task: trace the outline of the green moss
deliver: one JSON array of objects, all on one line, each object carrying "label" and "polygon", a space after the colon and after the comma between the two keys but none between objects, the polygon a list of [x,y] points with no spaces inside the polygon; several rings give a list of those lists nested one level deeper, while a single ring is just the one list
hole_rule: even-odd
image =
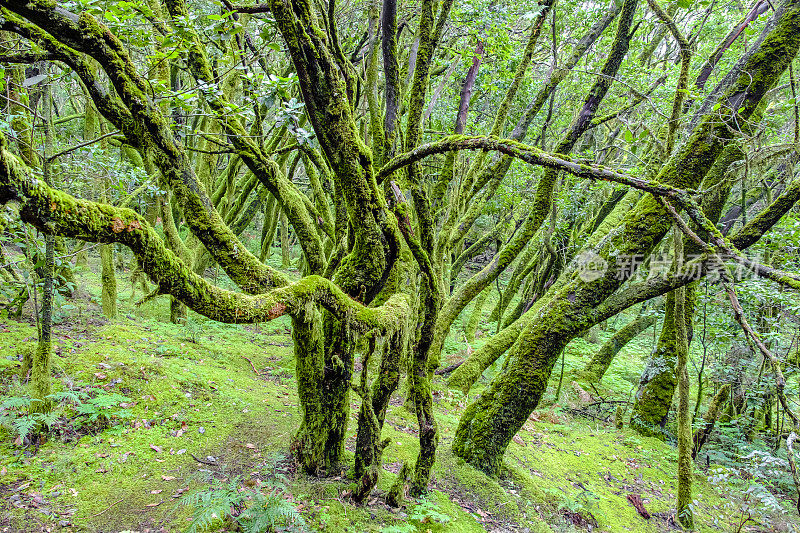
[{"label": "green moss", "polygon": [[[284,468],[291,438],[302,419],[303,408],[294,386],[295,358],[288,341],[289,317],[255,327],[218,324],[193,314],[189,317],[201,330],[194,343],[187,339],[187,327],[168,324],[168,300],[160,297],[135,310],[122,300],[117,321],[97,322],[98,304],[76,299],[82,314],[54,330],[54,348],[67,357],[54,356],[57,391],[70,382],[104,386],[121,379],[112,389],[127,394],[136,404],[130,408],[133,418],[126,424],[67,444],[53,437],[33,456],[24,456],[1,434],[0,465],[8,470],[4,481],[26,480],[36,482],[25,493],[36,490],[57,510],[77,509],[69,519],[87,530],[139,530],[157,522],[176,532],[186,528],[188,510],[177,506],[172,496],[179,489],[206,488],[210,476],[266,479]],[[676,450],[659,441],[549,411],[538,411],[510,444],[498,478],[490,477],[449,453],[449,442],[437,453],[428,500],[450,519],[446,526],[428,525],[431,531],[454,532],[528,528],[536,532],[560,531],[565,527],[558,507],[583,505],[596,517],[602,529],[612,531],[622,522],[635,532],[652,533],[659,527],[642,520],[624,498],[631,488],[642,494],[649,511],[671,513],[674,506]],[[401,406],[388,404],[382,436],[391,439],[383,454],[374,504],[355,505],[341,493],[353,482],[348,479],[317,478],[299,473],[288,478],[287,488],[311,530],[379,532],[382,527],[403,522],[417,504],[412,498],[401,510],[387,511],[381,498],[395,480],[393,472],[403,461],[412,465],[418,453],[417,418]],[[694,479],[696,527],[701,531],[735,528],[739,517],[698,473]],[[464,408],[464,397],[448,394],[438,376],[430,385],[437,422],[445,439],[453,433]],[[0,341],[0,354],[13,356],[36,337],[31,324],[5,320]],[[639,364],[640,338],[621,351],[603,383],[622,396],[631,385],[615,377],[623,365]],[[567,347],[569,368],[580,368],[591,356],[591,347],[580,339]],[[102,290],[98,276],[83,272],[78,280],[98,303]],[[11,525],[24,530],[26,517],[21,510],[7,511]],[[187,453],[200,457],[215,456],[224,467],[216,468],[196,463]],[[345,449],[343,469],[353,463],[353,453]],[[256,377],[246,356],[263,375]],[[353,443],[354,431],[349,430],[347,443]]]}]

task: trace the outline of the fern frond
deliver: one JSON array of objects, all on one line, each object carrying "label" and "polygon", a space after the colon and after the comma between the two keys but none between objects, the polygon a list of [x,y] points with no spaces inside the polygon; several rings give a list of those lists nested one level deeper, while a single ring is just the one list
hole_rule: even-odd
[{"label": "fern frond", "polygon": [[15,397],[10,397],[3,401],[0,405],[0,410],[14,410],[18,409],[22,407],[28,407],[36,402],[42,401],[28,396],[13,396]]},{"label": "fern frond", "polygon": [[38,420],[33,416],[22,416],[13,421],[13,425],[14,429],[23,441],[28,435],[38,424]]},{"label": "fern frond", "polygon": [[66,391],[62,391],[50,394],[46,398],[56,403],[67,402],[72,403],[76,405],[81,403],[83,398],[87,396],[85,392],[68,390]]}]

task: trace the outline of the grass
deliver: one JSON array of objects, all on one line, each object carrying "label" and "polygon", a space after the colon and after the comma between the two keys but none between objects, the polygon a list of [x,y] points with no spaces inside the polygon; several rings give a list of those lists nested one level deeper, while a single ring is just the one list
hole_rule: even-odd
[{"label": "grass", "polygon": [[[130,397],[132,418],[103,432],[75,434],[67,442],[55,436],[36,449],[14,445],[9,433],[0,433],[0,530],[19,531],[185,531],[192,511],[178,503],[183,494],[208,486],[212,479],[227,480],[239,477],[247,490],[268,486],[271,479],[285,480],[286,496],[304,517],[308,531],[389,531],[411,525],[419,531],[579,531],[579,517],[595,520],[599,531],[668,531],[676,492],[676,450],[672,446],[579,414],[580,402],[569,372],[582,367],[599,345],[578,338],[566,350],[562,401],[553,403],[558,376],[554,374],[545,397],[548,405],[535,412],[508,448],[505,471],[496,479],[489,478],[450,454],[451,437],[469,398],[447,389],[438,375],[433,387],[441,441],[427,500],[391,510],[382,500],[402,462],[414,460],[418,449],[416,417],[403,407],[399,392],[389,409],[383,434],[390,438],[377,491],[362,507],[341,496],[350,486],[345,467],[339,475],[319,480],[297,472],[289,456],[290,441],[301,420],[295,386],[289,322],[286,318],[255,326],[232,326],[213,323],[193,314],[185,327],[168,324],[168,299],[159,298],[135,309],[122,293],[119,319],[105,320],[99,315],[97,275],[85,271],[79,278],[87,295],[71,303],[76,307],[56,325],[53,364],[56,390],[72,387],[100,388]],[[741,519],[743,502],[729,498],[723,486],[711,485],[702,470],[695,470],[695,521],[699,531],[734,531]],[[0,371],[2,395],[21,395],[26,389],[16,376],[17,356],[35,340],[35,323],[2,319],[0,323]],[[595,393],[627,398],[653,337],[646,332],[622,351]],[[449,361],[461,359],[467,348],[457,322],[447,348]],[[627,500],[628,494],[639,494],[653,518],[645,521]],[[353,395],[348,456],[351,461],[359,400]],[[797,531],[798,522],[785,516],[772,523],[774,530]],[[495,325],[483,323],[476,346],[485,340]],[[471,399],[485,386],[486,377],[471,392]],[[600,341],[611,333],[599,332]],[[486,318],[493,305],[484,308]]]}]

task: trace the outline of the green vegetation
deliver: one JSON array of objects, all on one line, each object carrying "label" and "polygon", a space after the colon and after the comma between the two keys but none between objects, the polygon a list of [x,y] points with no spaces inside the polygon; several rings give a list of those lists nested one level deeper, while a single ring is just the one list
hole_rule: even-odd
[{"label": "green vegetation", "polygon": [[800,46],[800,0],[753,0],[748,4],[676,0],[264,0],[0,0],[0,531],[421,531],[798,531],[800,472],[798,465],[800,370],[800,107],[796,64]]},{"label": "green vegetation", "polygon": [[[383,454],[377,491],[359,507],[347,497],[354,483],[346,478],[346,467],[331,479],[304,475],[289,456],[287,443],[302,415],[296,394],[289,322],[284,319],[255,327],[219,325],[191,313],[187,325],[169,325],[169,301],[163,298],[133,309],[120,294],[120,318],[110,322],[101,317],[99,277],[87,270],[77,278],[90,293],[74,302],[82,317],[62,321],[53,339],[56,347],[53,422],[49,437],[36,447],[15,440],[16,434],[6,428],[0,453],[4,493],[20,504],[4,503],[2,519],[11,527],[65,523],[74,531],[140,530],[160,523],[173,532],[210,524],[213,531],[239,524],[244,530],[269,531],[256,523],[271,523],[299,531],[474,531],[527,527],[534,531],[564,531],[586,521],[613,532],[617,523],[629,524],[632,531],[662,531],[674,513],[677,455],[672,445],[613,427],[610,411],[585,406],[573,385],[566,384],[562,404],[537,410],[512,442],[501,474],[493,479],[454,456],[443,446],[433,470],[431,490],[423,500],[408,500],[397,510],[382,501],[402,463],[415,458],[415,415],[394,402],[388,406],[383,434],[391,440]],[[695,525],[702,531],[734,528],[750,514],[758,521],[789,530],[791,502],[772,493],[792,487],[783,460],[760,451],[748,459],[731,453],[714,437],[705,449],[723,463],[695,470]],[[36,330],[28,324],[5,319],[1,344],[4,392],[3,417],[22,417],[29,402],[17,377],[18,359]],[[603,397],[625,397],[654,339],[644,335],[623,347],[597,390]],[[447,389],[439,376],[433,381],[436,415],[445,436],[453,431],[469,398]],[[578,339],[567,347],[566,378],[579,373],[600,345]],[[640,494],[653,518],[645,521],[626,499],[627,493]],[[446,345],[447,360],[459,360],[465,345],[454,337]],[[487,304],[479,334],[482,339],[492,331]],[[346,443],[345,463],[353,463],[354,435]],[[558,375],[547,386],[550,396],[556,391]],[[613,336],[612,330],[599,332],[599,341]],[[483,382],[469,396],[481,393]]]}]

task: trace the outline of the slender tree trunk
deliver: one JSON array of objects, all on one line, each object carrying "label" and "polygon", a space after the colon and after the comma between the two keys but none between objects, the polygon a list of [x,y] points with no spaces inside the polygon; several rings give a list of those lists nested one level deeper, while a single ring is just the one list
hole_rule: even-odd
[{"label": "slender tree trunk", "polygon": [[[107,244],[99,244],[99,251],[101,262],[101,302],[103,315],[109,318],[115,318],[117,314],[117,287],[114,263],[114,256],[113,245]],[[90,140],[103,133],[100,115],[88,99],[84,116],[84,138]],[[100,183],[101,189],[100,202],[108,203],[107,190],[110,186],[107,178],[103,177]],[[105,145],[102,141],[101,147]]]},{"label": "slender tree trunk", "polygon": [[491,291],[491,287],[486,287],[478,296],[473,303],[473,307],[464,331],[467,342],[470,343],[474,342],[477,328],[482,316],[483,307],[488,296]]},{"label": "slender tree trunk", "polygon": [[[481,396],[466,409],[459,423],[453,445],[453,452],[477,468],[492,473],[497,471],[508,444],[538,404],[559,355],[567,342],[605,317],[593,311],[610,297],[622,284],[614,269],[617,258],[637,254],[650,255],[672,226],[672,219],[660,203],[646,194],[624,218],[619,230],[602,241],[594,252],[609,263],[609,268],[597,279],[585,282],[574,269],[565,273],[563,282],[555,284],[545,302],[528,312],[534,313],[511,350],[504,373],[497,376]],[[765,93],[773,87],[800,47],[800,3],[792,1],[780,16],[774,30],[769,32],[747,61],[748,76],[741,76],[729,90],[729,95],[737,95],[744,104],[725,119],[739,121],[751,118]],[[709,115],[701,121],[680,149],[661,168],[654,181],[685,188],[698,187],[725,147],[726,140],[732,137],[728,122]]]},{"label": "slender tree trunk", "polygon": [[101,298],[103,315],[109,318],[116,318],[117,314],[117,287],[114,263],[113,245],[101,244],[99,250],[101,261],[101,268],[102,294]]},{"label": "slender tree trunk", "polygon": [[289,268],[291,262],[290,255],[290,248],[287,219],[285,213],[281,210],[280,219],[280,237],[282,256],[282,263],[281,267],[285,269]]},{"label": "slender tree trunk", "polygon": [[598,350],[584,369],[584,372],[593,380],[599,381],[603,377],[613,360],[620,350],[637,336],[646,330],[655,323],[657,319],[657,315],[640,316],[631,321],[618,331]]},{"label": "slender tree trunk", "polygon": [[[45,238],[45,259],[44,263],[42,300],[38,344],[32,360],[31,373],[31,381],[32,397],[40,401],[33,405],[33,410],[40,412],[49,412],[52,404],[45,398],[51,393],[51,359],[52,349],[51,342],[54,287],[54,270],[55,236],[48,234]],[[42,100],[42,109],[45,116],[45,158],[42,164],[44,182],[51,183],[51,161],[47,159],[53,152],[52,123],[52,88],[49,81],[44,90],[44,96]]]},{"label": "slender tree trunk", "polygon": [[695,459],[710,435],[714,427],[721,410],[728,401],[730,394],[731,388],[730,384],[725,384],[719,390],[712,400],[703,418],[702,426],[693,434],[693,441],[692,458]]},{"label": "slender tree trunk", "polygon": [[261,238],[261,248],[259,256],[259,260],[263,262],[267,260],[271,254],[271,249],[278,221],[277,202],[274,197],[270,197],[264,209],[264,221]]},{"label": "slender tree trunk", "polygon": [[[689,398],[690,386],[687,366],[688,360],[688,326],[686,322],[687,286],[675,290],[674,317],[674,326],[676,341],[677,362],[676,371],[678,378],[678,468],[677,512],[678,520],[685,529],[689,530],[693,529],[692,496],[692,481],[693,475],[691,415],[689,407]],[[675,231],[675,247],[676,261],[680,261],[683,251],[683,236],[676,226]]]}]

